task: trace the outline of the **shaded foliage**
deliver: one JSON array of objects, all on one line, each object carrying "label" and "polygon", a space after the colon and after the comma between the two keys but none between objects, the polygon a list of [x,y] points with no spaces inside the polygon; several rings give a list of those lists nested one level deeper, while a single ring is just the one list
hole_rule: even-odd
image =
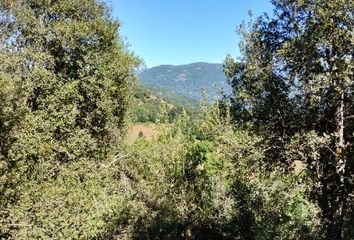
[{"label": "shaded foliage", "polygon": [[[295,159],[304,163],[313,180],[311,199],[316,200],[322,211],[322,221],[326,234],[326,239],[349,239],[354,236],[345,234],[350,227],[350,210],[353,206],[353,173],[352,136],[353,122],[351,117],[353,108],[352,104],[353,72],[353,17],[354,1],[322,1],[272,0],[275,9],[273,18],[265,15],[239,28],[244,40],[241,45],[242,57],[236,62],[229,56],[225,62],[225,72],[234,90],[232,113],[236,122],[265,136],[265,142],[268,146],[267,160],[274,162],[270,167],[291,170]],[[291,145],[297,140],[297,146]],[[292,152],[287,151],[293,147]]]},{"label": "shaded foliage", "polygon": [[[14,1],[2,0],[0,4],[0,69],[0,210],[1,222],[0,237],[21,239],[36,238],[86,238],[95,236],[102,227],[100,223],[108,210],[111,201],[119,197],[113,193],[100,196],[108,201],[101,215],[89,206],[99,193],[98,186],[102,181],[101,176],[92,176],[93,181],[87,180],[90,176],[90,169],[98,163],[107,161],[116,154],[124,132],[124,124],[131,82],[134,80],[134,70],[139,61],[127,51],[118,34],[119,22],[112,19],[108,7],[102,2],[93,0],[87,1],[44,1],[38,0]],[[87,173],[79,169],[87,163]],[[49,212],[57,207],[56,211]]]}]

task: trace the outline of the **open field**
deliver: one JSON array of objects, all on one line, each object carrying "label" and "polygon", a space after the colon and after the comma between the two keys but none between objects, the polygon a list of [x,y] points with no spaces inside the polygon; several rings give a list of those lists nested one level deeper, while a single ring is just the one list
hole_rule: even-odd
[{"label": "open field", "polygon": [[138,124],[130,126],[128,131],[127,134],[128,143],[132,144],[138,137],[140,132],[141,133],[142,133],[144,137],[148,140],[152,140],[152,139],[156,133],[155,124]]}]

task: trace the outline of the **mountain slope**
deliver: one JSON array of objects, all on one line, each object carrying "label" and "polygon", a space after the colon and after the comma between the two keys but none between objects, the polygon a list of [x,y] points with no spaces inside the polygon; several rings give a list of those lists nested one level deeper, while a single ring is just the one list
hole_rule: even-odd
[{"label": "mountain slope", "polygon": [[147,87],[136,85],[133,90],[134,92],[131,107],[128,112],[128,117],[131,123],[171,123],[175,121],[185,110],[188,115],[194,116],[199,110],[199,105],[198,101],[182,96],[172,93],[167,90],[156,87]]},{"label": "mountain slope", "polygon": [[139,74],[142,85],[149,86],[154,86],[166,89],[176,94],[179,94],[190,98],[197,99],[201,99],[201,90],[204,89],[209,97],[212,98],[219,93],[221,88],[228,93],[230,88],[226,82],[226,79],[223,73],[223,68],[222,64],[217,64],[198,62],[200,63],[191,63],[191,64],[175,66],[171,65],[163,65],[144,70]]}]

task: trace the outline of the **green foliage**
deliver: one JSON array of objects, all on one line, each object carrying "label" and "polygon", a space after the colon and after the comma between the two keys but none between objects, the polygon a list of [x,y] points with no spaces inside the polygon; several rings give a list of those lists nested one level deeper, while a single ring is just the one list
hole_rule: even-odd
[{"label": "green foliage", "polygon": [[144,209],[136,221],[135,231],[131,233],[131,238],[136,239],[287,239],[317,239],[320,235],[319,222],[317,217],[318,211],[315,205],[309,202],[306,197],[307,191],[305,181],[309,180],[307,175],[286,175],[274,173],[271,177],[267,174],[261,160],[265,157],[261,138],[242,130],[234,130],[232,125],[222,116],[221,103],[206,108],[202,118],[197,122],[183,114],[175,124],[166,128],[161,126],[159,137],[151,141],[139,138],[134,145],[128,147],[129,157],[119,162],[119,169],[129,180],[130,187],[136,194],[135,201],[140,203]]},{"label": "green foliage", "polygon": [[[274,1],[275,11],[274,19],[264,16],[239,29],[245,40],[241,46],[243,56],[237,62],[228,56],[225,62],[225,73],[234,91],[232,100],[222,99],[210,105],[204,93],[200,110],[184,106],[190,102],[160,89],[147,89],[136,86],[134,71],[139,62],[126,48],[117,33],[120,22],[113,20],[107,7],[102,1],[71,0],[53,1],[32,0],[18,1],[2,0],[0,6],[0,239],[270,239],[352,239],[353,210],[352,145],[352,67],[353,63],[351,34],[353,1],[342,1],[338,4],[334,1]],[[123,144],[126,114],[132,122],[155,122],[154,139],[148,140],[141,131],[133,144]],[[200,63],[188,66],[200,76],[210,73]],[[180,77],[181,84],[185,76],[173,72]]]},{"label": "green foliage", "polygon": [[[134,70],[139,61],[129,53],[117,34],[119,22],[112,19],[108,8],[103,2],[94,0],[62,1],[43,1],[39,0],[11,1],[5,0],[0,2],[0,70],[0,219],[1,223],[0,238],[30,239],[47,238],[88,238],[96,236],[102,232],[104,219],[112,211],[121,211],[118,205],[122,198],[115,193],[104,193],[105,189],[111,191],[114,183],[101,189],[97,187],[102,183],[102,176],[98,175],[80,183],[80,178],[90,178],[90,169],[96,164],[107,161],[116,153],[123,137],[125,116],[129,99],[130,86],[134,78]],[[107,200],[107,205],[97,206],[97,211],[92,208],[96,198],[101,204]],[[82,169],[79,177],[79,166],[89,165],[87,172]]]},{"label": "green foliage", "polygon": [[[21,185],[18,190],[21,194],[20,201],[15,207],[11,207],[8,212],[9,218],[3,225],[12,239],[90,239],[110,235],[119,229],[125,227],[127,221],[132,213],[131,202],[129,202],[127,196],[120,192],[120,187],[124,182],[118,183],[115,177],[115,172],[110,169],[90,163],[71,163],[60,171],[55,178],[45,179],[41,181],[31,180]],[[41,169],[45,169],[45,166],[40,166]]]},{"label": "green foliage", "polygon": [[155,95],[161,98],[165,101],[177,106],[185,107],[187,109],[198,109],[199,107],[199,103],[198,101],[182,95],[174,94],[174,93],[163,88],[162,88],[155,86],[144,86],[144,88],[150,91]]},{"label": "green foliage", "polygon": [[154,87],[149,87],[135,86],[133,90],[134,91],[134,95],[130,109],[128,113],[128,116],[131,122],[136,123],[146,123],[150,122],[155,123],[172,123],[177,120],[179,116],[183,113],[185,108],[189,115],[197,117],[198,107],[197,102],[182,96],[176,95],[171,93],[166,90]]},{"label": "green foliage", "polygon": [[354,125],[352,120],[353,110],[353,38],[353,1],[334,1],[272,0],[275,9],[273,18],[265,15],[247,24],[241,25],[240,30],[243,40],[241,44],[242,55],[237,62],[230,57],[225,60],[225,71],[234,93],[232,100],[232,115],[237,125],[264,135],[264,142],[268,147],[265,155],[269,169],[292,170],[295,161],[302,162],[312,179],[311,199],[316,201],[322,212],[322,222],[326,239],[345,239],[354,237],[345,234],[350,228],[351,217],[350,210],[353,206],[353,168],[352,159],[353,137],[352,132]]}]

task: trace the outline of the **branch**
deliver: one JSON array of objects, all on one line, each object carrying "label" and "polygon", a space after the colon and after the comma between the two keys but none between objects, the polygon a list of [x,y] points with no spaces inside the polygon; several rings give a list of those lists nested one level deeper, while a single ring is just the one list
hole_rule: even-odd
[{"label": "branch", "polygon": [[113,162],[112,160],[109,164],[105,165],[107,164],[102,164],[101,168],[106,169],[108,168],[114,164],[118,161],[130,155],[130,153],[128,153],[122,156],[116,155],[113,160]]},{"label": "branch", "polygon": [[329,151],[330,149],[330,151],[336,158],[337,155],[338,154],[329,147],[327,146],[324,147],[327,148]]},{"label": "branch", "polygon": [[348,115],[350,116],[346,116],[345,119],[352,119],[353,118],[354,120],[354,115]]}]

